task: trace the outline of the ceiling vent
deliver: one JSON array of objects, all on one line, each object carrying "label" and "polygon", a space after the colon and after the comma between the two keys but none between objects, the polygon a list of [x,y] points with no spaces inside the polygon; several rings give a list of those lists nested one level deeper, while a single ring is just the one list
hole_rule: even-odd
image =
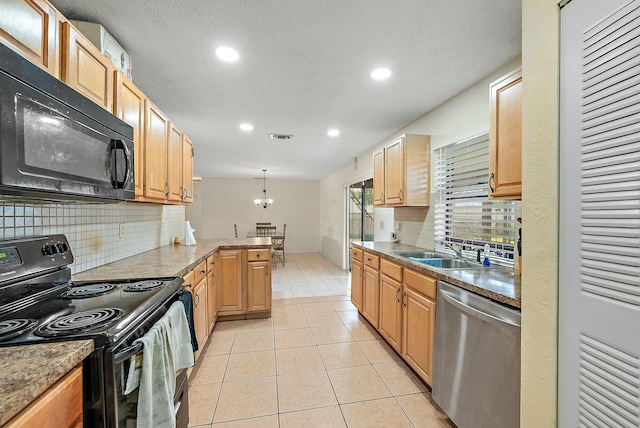
[{"label": "ceiling vent", "polygon": [[270,136],[271,139],[285,140],[289,140],[293,138],[293,135],[287,134],[273,134],[275,133],[270,134]]}]

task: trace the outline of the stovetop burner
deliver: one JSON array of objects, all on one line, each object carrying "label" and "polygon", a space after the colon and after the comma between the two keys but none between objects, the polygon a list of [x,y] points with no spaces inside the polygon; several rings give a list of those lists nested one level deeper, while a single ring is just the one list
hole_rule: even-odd
[{"label": "stovetop burner", "polygon": [[101,283],[99,284],[93,284],[82,286],[74,287],[63,293],[59,295],[59,298],[64,299],[84,299],[104,295],[110,293],[114,291],[118,288],[118,285],[111,283]]},{"label": "stovetop burner", "polygon": [[58,318],[37,328],[34,333],[39,336],[44,337],[52,337],[63,336],[108,326],[123,316],[125,311],[118,308],[99,308],[75,313]]},{"label": "stovetop burner", "polygon": [[37,323],[37,321],[33,319],[11,319],[9,320],[0,321],[0,341],[7,340],[11,338],[19,335],[29,330],[34,327]]},{"label": "stovetop burner", "polygon": [[141,281],[129,284],[125,286],[124,291],[127,292],[139,292],[152,290],[160,287],[163,285],[163,281],[154,280],[144,280],[146,281]]}]

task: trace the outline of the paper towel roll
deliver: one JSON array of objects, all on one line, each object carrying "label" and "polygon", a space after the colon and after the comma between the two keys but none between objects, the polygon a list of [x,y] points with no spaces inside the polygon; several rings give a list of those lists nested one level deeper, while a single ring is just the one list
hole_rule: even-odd
[{"label": "paper towel roll", "polygon": [[196,230],[191,227],[191,226],[189,221],[185,221],[185,245],[187,246],[191,246],[196,245],[196,241],[193,232]]}]

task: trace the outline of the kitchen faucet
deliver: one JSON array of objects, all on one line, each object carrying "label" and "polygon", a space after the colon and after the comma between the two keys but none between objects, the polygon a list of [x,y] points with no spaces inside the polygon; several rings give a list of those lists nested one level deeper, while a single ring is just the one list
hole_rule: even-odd
[{"label": "kitchen faucet", "polygon": [[456,249],[456,245],[449,242],[445,241],[444,240],[443,244],[455,252],[457,258],[463,259],[463,255],[462,254],[463,248],[466,242],[466,239],[461,242],[463,243],[458,244]]}]

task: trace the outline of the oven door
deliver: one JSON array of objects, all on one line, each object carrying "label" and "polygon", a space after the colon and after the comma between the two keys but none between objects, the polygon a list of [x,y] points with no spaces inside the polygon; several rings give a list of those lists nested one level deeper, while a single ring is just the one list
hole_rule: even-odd
[{"label": "oven door", "polygon": [[[57,89],[57,98],[4,71],[0,70],[0,181],[0,193],[56,200],[86,197],[111,200],[134,199],[134,187],[133,142],[127,136],[113,130],[119,128],[115,125],[126,125],[113,115],[97,106],[86,105],[88,100],[79,99],[80,94],[58,82],[51,90]],[[43,72],[41,86],[46,86],[53,77]],[[7,68],[15,64],[11,63],[0,65]],[[82,111],[72,107],[76,102]]]}]

